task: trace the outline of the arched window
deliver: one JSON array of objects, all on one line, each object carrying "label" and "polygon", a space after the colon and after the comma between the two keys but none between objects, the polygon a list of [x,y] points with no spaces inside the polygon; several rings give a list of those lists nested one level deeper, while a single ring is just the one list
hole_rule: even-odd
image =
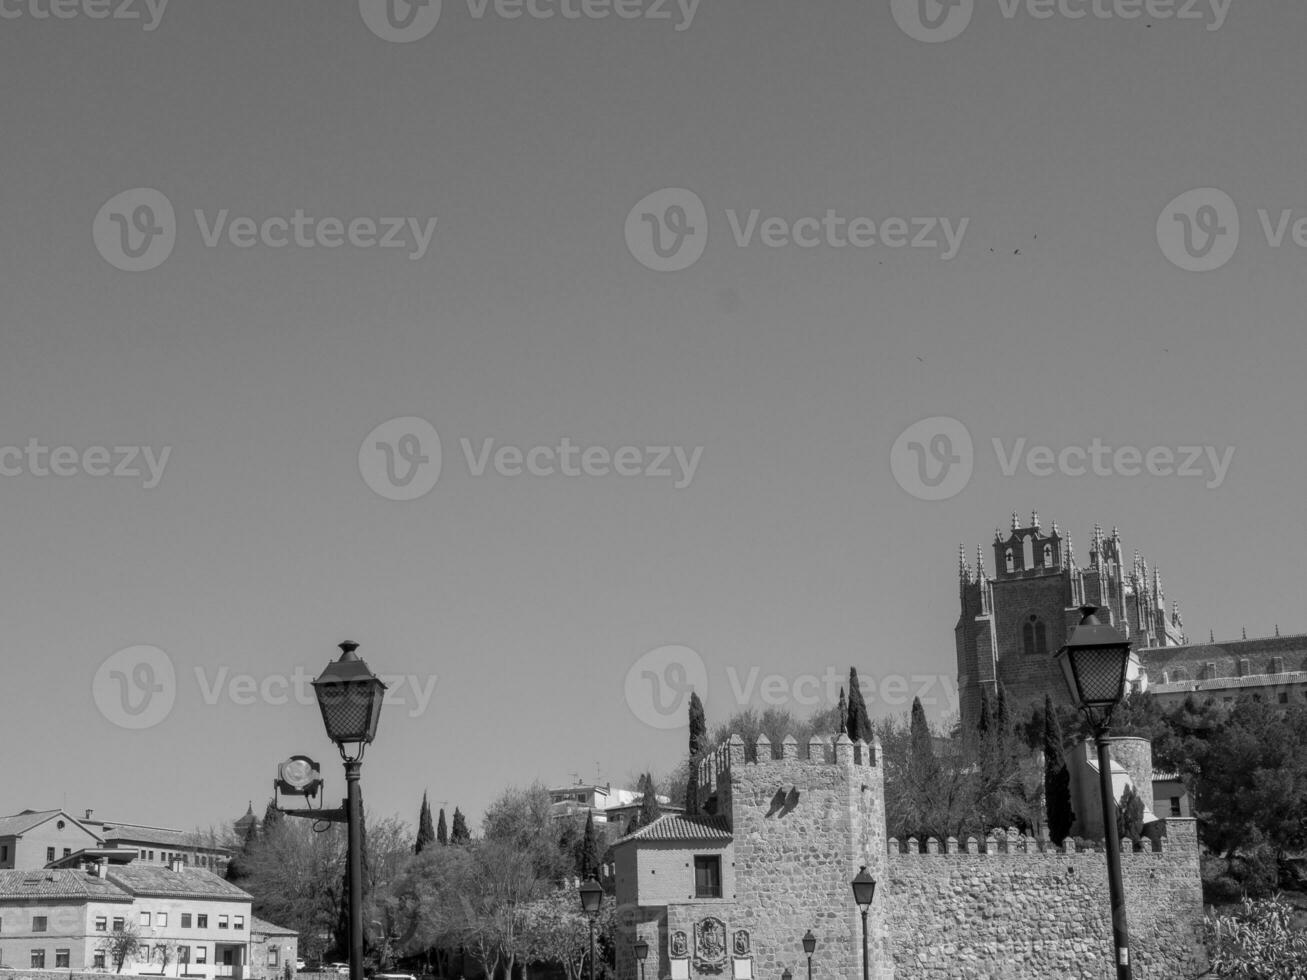
[{"label": "arched window", "polygon": [[1047,640],[1045,624],[1033,613],[1023,625],[1023,648],[1026,655],[1030,656],[1047,654]]},{"label": "arched window", "polygon": [[1023,538],[1022,542],[1023,552],[1023,569],[1032,569],[1034,566],[1034,546],[1033,539],[1028,536]]},{"label": "arched window", "polygon": [[1051,567],[1053,563],[1053,554],[1051,544],[1046,543],[1043,548],[1043,565],[1046,567]]},{"label": "arched window", "polygon": [[1012,549],[1008,548],[1005,553],[1006,567],[1006,571],[1010,573],[1014,571],[1014,557]]}]

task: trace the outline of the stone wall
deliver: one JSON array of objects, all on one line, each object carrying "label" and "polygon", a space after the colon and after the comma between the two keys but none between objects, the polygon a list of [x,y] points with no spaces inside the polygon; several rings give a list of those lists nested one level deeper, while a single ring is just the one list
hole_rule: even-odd
[{"label": "stone wall", "polygon": [[[1067,853],[1050,847],[1046,852],[1014,835],[1006,840],[985,842],[986,853],[974,853],[980,845],[930,842],[933,853],[898,853],[898,842],[891,842],[884,890],[896,980],[1109,980],[1114,976],[1106,855],[1102,852]],[[1202,974],[1206,966],[1200,941],[1203,909],[1195,821],[1172,817],[1161,851],[1133,852],[1127,843],[1122,859],[1134,976],[1139,980],[1170,980]]]}]

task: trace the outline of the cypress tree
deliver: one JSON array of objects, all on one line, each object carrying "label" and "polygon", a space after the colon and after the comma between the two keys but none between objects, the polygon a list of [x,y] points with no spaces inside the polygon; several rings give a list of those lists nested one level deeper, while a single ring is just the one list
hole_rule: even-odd
[{"label": "cypress tree", "polygon": [[265,809],[265,813],[262,826],[262,833],[266,836],[282,825],[284,819],[284,815],[276,806],[275,801],[270,800]]},{"label": "cypress tree", "polygon": [[859,683],[856,668],[851,666],[849,682],[848,713],[847,733],[850,739],[856,742],[860,740],[870,743],[873,737],[871,724]]},{"label": "cypress tree", "polygon": [[415,854],[419,854],[436,841],[436,833],[433,825],[431,809],[429,803],[428,795],[424,790],[420,811],[417,834],[415,845]]},{"label": "cypress tree", "polygon": [[685,809],[688,814],[698,813],[698,801],[697,770],[707,736],[706,718],[702,702],[696,693],[692,690],[688,710],[689,737],[688,742],[689,755],[688,766],[688,776],[686,784]]},{"label": "cypress tree", "polygon": [[449,843],[449,833],[446,821],[445,809],[442,807],[439,811],[436,829],[436,840],[439,845],[444,846]]},{"label": "cypress tree", "polygon": [[1044,728],[1043,747],[1045,768],[1044,781],[1046,815],[1049,837],[1056,844],[1060,845],[1069,835],[1075,816],[1071,803],[1069,770],[1066,762],[1061,727],[1050,696],[1046,694],[1044,709]]},{"label": "cypress tree", "polygon": [[848,705],[845,694],[845,690],[842,685],[840,688],[837,710],[838,728],[835,734],[847,734],[848,724]]},{"label": "cypress tree", "polygon": [[577,876],[583,881],[587,880],[592,877],[598,878],[600,861],[593,819],[593,811],[589,811],[587,817],[583,836],[580,842],[576,863]]},{"label": "cypress tree", "polygon": [[642,825],[646,826],[658,818],[661,814],[661,809],[657,797],[655,784],[651,773],[646,773],[643,778],[643,792],[640,811]]},{"label": "cypress tree", "polygon": [[926,774],[934,768],[934,747],[933,738],[919,697],[914,697],[911,710],[911,748],[912,764],[917,771]]},{"label": "cypress tree", "polygon": [[978,730],[981,735],[987,735],[992,726],[990,700],[986,689],[981,689],[981,703],[979,717],[977,726]]},{"label": "cypress tree", "polygon": [[454,812],[450,834],[450,844],[463,844],[470,841],[470,834],[467,827],[465,818],[461,810],[457,806]]}]

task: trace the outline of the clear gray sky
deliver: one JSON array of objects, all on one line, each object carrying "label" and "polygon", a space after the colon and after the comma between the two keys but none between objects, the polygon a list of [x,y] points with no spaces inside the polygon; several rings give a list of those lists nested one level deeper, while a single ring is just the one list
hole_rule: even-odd
[{"label": "clear gray sky", "polygon": [[[1306,9],[1236,0],[1222,22],[1154,17],[1034,17],[1023,7],[982,1],[962,34],[943,43],[910,38],[884,3],[703,0],[688,27],[674,3],[670,18],[506,18],[449,0],[430,34],[397,44],[369,29],[357,4],[170,2],[152,31],[141,20],[93,19],[96,0],[68,0],[71,18],[40,17],[50,0],[0,0],[3,153],[0,426],[4,544],[3,811],[58,805],[185,827],[229,819],[268,798],[274,763],[297,751],[319,757],[338,796],[341,772],[312,704],[276,704],[278,675],[317,673],[347,638],[378,672],[436,680],[427,704],[409,686],[384,716],[363,772],[369,806],[414,820],[423,789],[476,818],[504,785],[670,768],[684,746],[684,729],[659,730],[639,696],[649,650],[688,645],[704,662],[710,722],[736,709],[754,666],[801,712],[805,675],[953,676],[957,543],[987,545],[1014,509],[1069,528],[1084,561],[1093,521],[1114,524],[1159,567],[1192,637],[1302,631],[1304,268],[1292,221],[1307,215],[1303,170]],[[234,245],[219,222],[292,217],[397,218],[437,222],[424,255],[411,248]],[[513,475],[472,469],[488,438],[497,447],[636,447],[624,462],[643,471],[663,446],[702,450],[687,486],[673,475]],[[1087,449],[1095,438],[1110,447],[1235,449],[1221,478],[1133,474],[1128,457],[1107,476],[1004,466],[1015,445]],[[681,271],[653,271],[623,233],[636,202],[663,187],[690,190],[704,203],[708,232],[701,258]],[[957,419],[975,443],[971,479],[944,501],[906,490],[891,464],[901,432],[931,416]],[[1182,228],[1167,203],[1193,188],[1219,188],[1239,208],[1240,246],[1220,269],[1187,272],[1166,257],[1157,227]],[[815,220],[794,231],[815,247],[764,245],[762,223],[824,217],[848,219],[939,218],[966,229],[958,249],[833,245]],[[100,250],[161,212],[104,205],[132,188],[156,189],[175,209],[175,248],[154,269],[121,271]],[[379,441],[391,440],[400,474],[418,451],[387,420],[425,418],[443,440],[440,482],[412,501],[377,493]],[[109,657],[139,644],[164,650],[176,674],[167,716],[140,730],[121,727],[102,704],[165,683]],[[129,462],[112,447],[171,448],[159,478],[92,475]],[[902,441],[899,463],[954,454],[956,429]],[[58,477],[20,452],[32,442],[77,450]],[[1229,212],[1197,207],[1196,234],[1230,239]],[[243,674],[265,693],[245,696],[223,685]]]}]

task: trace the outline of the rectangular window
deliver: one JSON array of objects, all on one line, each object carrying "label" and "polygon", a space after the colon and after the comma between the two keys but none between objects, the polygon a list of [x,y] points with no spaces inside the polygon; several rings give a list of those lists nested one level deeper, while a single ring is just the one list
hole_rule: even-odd
[{"label": "rectangular window", "polygon": [[122,931],[125,926],[125,920],[121,917],[115,917],[112,922],[112,927],[113,931],[118,932]]},{"label": "rectangular window", "polygon": [[95,952],[93,955],[93,968],[97,970],[104,970],[106,967],[105,953],[101,952]]},{"label": "rectangular window", "polygon": [[8,845],[0,845],[0,863],[8,863],[9,851]]},{"label": "rectangular window", "polygon": [[197,914],[197,928],[204,929],[208,928],[208,914]]},{"label": "rectangular window", "polygon": [[156,916],[156,925],[159,927],[166,927],[168,924],[168,912],[159,912]]},{"label": "rectangular window", "polygon": [[94,921],[94,930],[98,932],[107,932],[107,917],[103,916],[97,916]]},{"label": "rectangular window", "polygon": [[48,928],[48,920],[46,916],[34,916],[32,922],[32,932],[45,932]]},{"label": "rectangular window", "polygon": [[63,857],[69,857],[72,852],[72,848],[64,847],[63,850]]},{"label": "rectangular window", "polygon": [[694,860],[695,878],[695,893],[697,898],[720,898],[722,894],[721,887],[721,865],[719,856],[696,856]]},{"label": "rectangular window", "polygon": [[202,945],[195,947],[195,960],[196,964],[207,964],[207,947]]},{"label": "rectangular window", "polygon": [[46,851],[46,857],[47,863],[55,860],[55,847],[48,847]]},{"label": "rectangular window", "polygon": [[1289,701],[1289,697],[1288,692],[1280,692],[1278,696],[1278,703],[1283,704],[1287,704]]},{"label": "rectangular window", "polygon": [[229,916],[225,915],[218,916],[217,928],[221,930],[229,928]]},{"label": "rectangular window", "polygon": [[1170,815],[1174,817],[1181,817],[1181,797],[1171,797],[1170,802]]},{"label": "rectangular window", "polygon": [[70,966],[70,949],[56,949],[55,954],[55,967],[66,969]]},{"label": "rectangular window", "polygon": [[237,930],[244,930],[244,916],[234,916],[233,928]]},{"label": "rectangular window", "polygon": [[151,913],[147,911],[142,911],[140,914],[140,926],[147,927],[151,926]]},{"label": "rectangular window", "polygon": [[181,928],[188,929],[192,927],[192,913],[182,913],[180,922]]},{"label": "rectangular window", "polygon": [[190,960],[190,947],[186,945],[182,945],[178,947],[178,962],[182,964],[189,964]]},{"label": "rectangular window", "polygon": [[279,951],[277,947],[269,947],[267,965],[270,967],[277,967],[279,964]]},{"label": "rectangular window", "polygon": [[43,949],[37,950],[35,949],[31,951],[31,965],[32,969],[44,969],[45,965],[45,952]]}]

